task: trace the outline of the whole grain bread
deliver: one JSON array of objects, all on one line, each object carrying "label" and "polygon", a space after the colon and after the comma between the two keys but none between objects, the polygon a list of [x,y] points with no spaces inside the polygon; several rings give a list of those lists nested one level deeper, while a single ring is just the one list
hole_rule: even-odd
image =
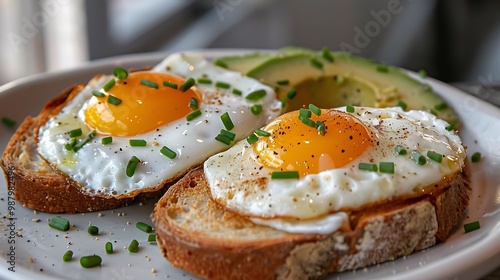
[{"label": "whole grain bread", "polygon": [[444,187],[428,194],[403,201],[393,201],[381,207],[374,207],[349,214],[351,218],[339,231],[326,235],[289,233],[253,223],[247,218],[226,210],[210,198],[210,192],[202,167],[192,171],[170,188],[157,204],[152,215],[156,230],[158,244],[163,254],[173,266],[181,268],[199,277],[210,279],[314,279],[323,278],[329,273],[355,269],[395,259],[432,246],[437,242],[446,240],[452,230],[461,220],[469,200],[469,177],[466,171],[456,174]]}]

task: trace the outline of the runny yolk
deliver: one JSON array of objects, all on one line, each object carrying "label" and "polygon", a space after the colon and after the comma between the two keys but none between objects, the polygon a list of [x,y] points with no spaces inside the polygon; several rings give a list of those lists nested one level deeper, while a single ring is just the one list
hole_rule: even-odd
[{"label": "runny yolk", "polygon": [[343,167],[363,153],[373,142],[372,136],[366,126],[351,114],[333,110],[322,110],[322,114],[318,116],[312,114],[310,120],[324,122],[326,127],[325,134],[321,135],[318,130],[303,123],[298,118],[300,112],[296,111],[285,114],[268,124],[264,129],[272,134],[268,137],[260,137],[258,141],[253,144],[253,148],[257,155],[257,160],[263,165],[275,170],[290,171],[298,171],[301,177],[310,174],[315,174],[326,170]]},{"label": "runny yolk", "polygon": [[[202,97],[201,93],[193,87],[184,92],[163,85],[164,81],[176,84],[179,86],[185,82],[183,78],[171,74],[154,72],[137,72],[129,74],[126,79],[122,80],[116,79],[116,83],[108,92],[100,91],[106,94],[102,97],[93,96],[89,102],[88,107],[85,113],[85,122],[99,133],[116,136],[128,136],[141,134],[155,129],[161,126],[183,117],[193,111],[189,106],[191,97],[195,97],[200,103]],[[121,104],[115,105],[107,102],[109,94],[121,100]],[[156,83],[158,88],[154,88],[140,83],[144,80]]]}]

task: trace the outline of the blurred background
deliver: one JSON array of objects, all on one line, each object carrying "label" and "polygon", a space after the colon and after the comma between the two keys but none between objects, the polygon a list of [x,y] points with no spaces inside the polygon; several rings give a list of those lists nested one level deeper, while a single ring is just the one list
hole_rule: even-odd
[{"label": "blurred background", "polygon": [[364,57],[414,70],[425,69],[429,75],[446,82],[477,81],[484,83],[500,82],[500,1],[444,0],[411,1],[385,0],[368,1],[358,0],[344,1],[318,0],[312,1],[290,0],[141,0],[0,0],[0,85],[21,77],[43,72],[73,68],[93,60],[118,55],[158,51],[167,52],[203,48],[249,48],[272,49],[290,45],[318,49],[326,46],[333,50],[344,50]]}]

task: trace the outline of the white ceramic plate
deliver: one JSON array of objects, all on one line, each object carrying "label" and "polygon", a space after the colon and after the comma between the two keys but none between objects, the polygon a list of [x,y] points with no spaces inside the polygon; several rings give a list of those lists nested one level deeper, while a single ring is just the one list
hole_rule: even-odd
[{"label": "white ceramic plate", "polygon": [[[6,180],[0,179],[0,214],[3,218],[0,227],[0,278],[13,279],[147,279],[151,278],[190,279],[197,278],[185,272],[172,267],[162,256],[157,246],[147,243],[147,234],[137,229],[134,224],[139,221],[152,224],[149,217],[155,204],[151,199],[142,205],[136,204],[129,207],[94,213],[64,215],[74,226],[67,232],[56,231],[48,226],[47,219],[54,215],[40,212],[36,213],[13,201],[13,227],[7,218],[9,197],[6,188]],[[500,265],[500,110],[439,81],[427,77],[426,81],[452,106],[462,119],[464,126],[460,134],[470,153],[481,152],[484,159],[479,163],[472,164],[472,196],[468,214],[464,223],[479,220],[482,226],[479,230],[465,234],[462,226],[444,243],[405,258],[352,272],[331,275],[330,279],[372,279],[376,278],[391,279],[433,279],[452,278],[469,279],[481,277]],[[128,67],[142,67],[156,64],[168,54],[154,53],[119,57],[97,61],[80,68],[65,72],[44,74],[15,81],[0,87],[0,118],[6,116],[20,123],[28,115],[37,115],[46,101],[74,83],[86,83],[94,74],[109,73],[117,66]],[[102,267],[88,269],[82,268],[78,260],[83,255],[99,254],[103,259]],[[3,151],[14,130],[0,124],[0,151]],[[126,248],[132,239],[137,239],[140,244],[139,253],[131,254]],[[98,226],[101,232],[97,239],[86,233],[89,223]],[[235,51],[203,51],[209,59]],[[62,261],[63,254],[68,248],[74,252],[73,261],[66,263]],[[104,244],[109,241],[114,243],[115,253],[110,256],[105,253]],[[35,223],[33,219],[41,220]]]}]

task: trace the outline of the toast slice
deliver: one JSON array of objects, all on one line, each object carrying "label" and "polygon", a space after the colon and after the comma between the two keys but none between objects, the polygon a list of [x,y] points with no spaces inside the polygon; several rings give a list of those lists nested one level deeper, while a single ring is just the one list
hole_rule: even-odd
[{"label": "toast slice", "polygon": [[311,279],[324,278],[328,273],[355,269],[395,259],[432,246],[437,242],[446,240],[452,230],[461,220],[468,204],[470,188],[467,171],[455,175],[446,187],[437,192],[409,200],[393,202],[382,207],[366,209],[356,213],[348,213],[352,219],[339,231],[326,235],[289,233],[253,223],[249,219],[224,209],[210,198],[210,191],[202,168],[197,168],[189,173],[177,183],[170,188],[157,204],[152,215],[156,230],[158,243],[164,255],[174,267],[179,267],[197,276],[209,279]]},{"label": "toast slice", "polygon": [[66,213],[89,212],[112,209],[128,205],[135,200],[149,198],[157,198],[164,194],[168,187],[182,177],[186,173],[178,174],[161,185],[128,193],[120,196],[113,196],[105,194],[88,192],[67,176],[51,166],[37,153],[37,136],[39,128],[52,116],[59,112],[66,103],[84,87],[81,85],[75,85],[65,90],[58,96],[48,102],[37,117],[27,117],[16,131],[10,140],[4,152],[3,157],[0,162],[5,174],[9,192],[13,190],[16,200],[26,207],[37,210],[54,213]]}]

